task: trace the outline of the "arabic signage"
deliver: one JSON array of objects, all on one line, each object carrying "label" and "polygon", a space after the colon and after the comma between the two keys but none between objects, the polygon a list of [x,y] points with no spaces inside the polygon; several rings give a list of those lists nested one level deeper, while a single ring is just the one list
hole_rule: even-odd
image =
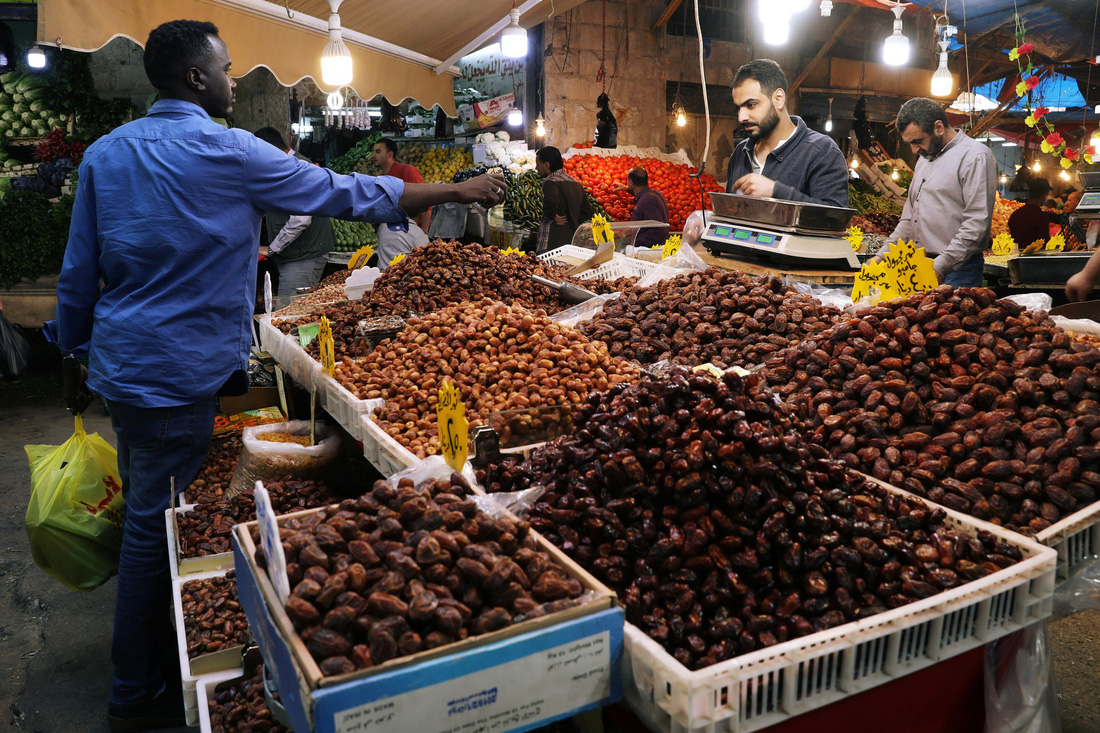
[{"label": "arabic signage", "polygon": [[518,106],[522,107],[523,91],[526,75],[525,57],[516,59],[505,57],[500,50],[499,44],[493,44],[486,48],[462,58],[457,65],[462,74],[454,80],[455,91],[472,87],[491,98],[516,93]]}]

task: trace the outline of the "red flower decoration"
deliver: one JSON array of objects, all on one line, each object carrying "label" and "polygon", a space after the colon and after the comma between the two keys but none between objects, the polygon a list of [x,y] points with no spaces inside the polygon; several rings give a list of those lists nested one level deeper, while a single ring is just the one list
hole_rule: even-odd
[{"label": "red flower decoration", "polygon": [[1018,54],[1023,55],[1030,54],[1034,49],[1033,44],[1029,43],[1023,43],[1018,48]]},{"label": "red flower decoration", "polygon": [[1076,149],[1071,147],[1067,147],[1063,153],[1065,158],[1071,161],[1078,159],[1079,151]]},{"label": "red flower decoration", "polygon": [[1032,112],[1032,116],[1037,120],[1041,118],[1047,114],[1050,110],[1043,106],[1039,106]]},{"label": "red flower decoration", "polygon": [[1054,132],[1047,136],[1045,140],[1051,147],[1056,148],[1062,145],[1064,141],[1060,133]]},{"label": "red flower decoration", "polygon": [[1039,85],[1040,81],[1038,75],[1032,75],[1027,78],[1025,82],[1027,90],[1033,90]]}]

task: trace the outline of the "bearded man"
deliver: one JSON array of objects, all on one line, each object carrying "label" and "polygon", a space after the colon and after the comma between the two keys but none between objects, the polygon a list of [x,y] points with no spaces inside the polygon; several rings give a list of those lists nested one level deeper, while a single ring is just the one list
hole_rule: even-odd
[{"label": "bearded man", "polygon": [[982,251],[991,244],[991,225],[997,185],[998,164],[988,148],[950,125],[940,103],[927,98],[914,98],[903,104],[899,111],[896,126],[903,140],[919,156],[900,220],[887,242],[914,240],[934,260],[933,265],[940,282],[958,287],[976,287],[982,284],[984,263]]},{"label": "bearded man", "polygon": [[740,67],[734,78],[732,91],[739,122],[749,137],[736,146],[728,162],[726,192],[843,207],[848,207],[848,169],[842,152],[831,138],[808,128],[801,118],[790,115],[787,106],[787,80],[778,63],[767,59],[756,59]]}]

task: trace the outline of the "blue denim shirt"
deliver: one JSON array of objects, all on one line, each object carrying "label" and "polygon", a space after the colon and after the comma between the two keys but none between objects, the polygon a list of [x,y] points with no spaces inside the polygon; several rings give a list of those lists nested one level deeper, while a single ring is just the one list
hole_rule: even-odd
[{"label": "blue denim shirt", "polygon": [[260,221],[265,210],[373,221],[394,221],[406,217],[398,202],[405,184],[395,177],[343,176],[296,159],[244,131],[217,125],[199,106],[179,100],[156,101],[145,118],[121,126],[89,147],[81,164],[69,238],[58,286],[57,320],[47,324],[47,334],[65,353],[89,353],[89,386],[107,399],[141,407],[164,407],[190,403],[216,394],[237,370],[245,370],[250,349]]}]

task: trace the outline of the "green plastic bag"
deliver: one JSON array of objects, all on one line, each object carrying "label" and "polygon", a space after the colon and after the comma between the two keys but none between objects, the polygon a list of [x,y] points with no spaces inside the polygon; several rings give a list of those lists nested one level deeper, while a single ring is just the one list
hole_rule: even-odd
[{"label": "green plastic bag", "polygon": [[96,433],[89,435],[84,430],[81,417],[76,416],[74,435],[61,446],[27,445],[25,449],[30,463],[32,488],[25,522],[34,561],[40,568],[72,590],[90,592],[116,574],[122,541],[122,512],[124,504],[115,449]]}]

